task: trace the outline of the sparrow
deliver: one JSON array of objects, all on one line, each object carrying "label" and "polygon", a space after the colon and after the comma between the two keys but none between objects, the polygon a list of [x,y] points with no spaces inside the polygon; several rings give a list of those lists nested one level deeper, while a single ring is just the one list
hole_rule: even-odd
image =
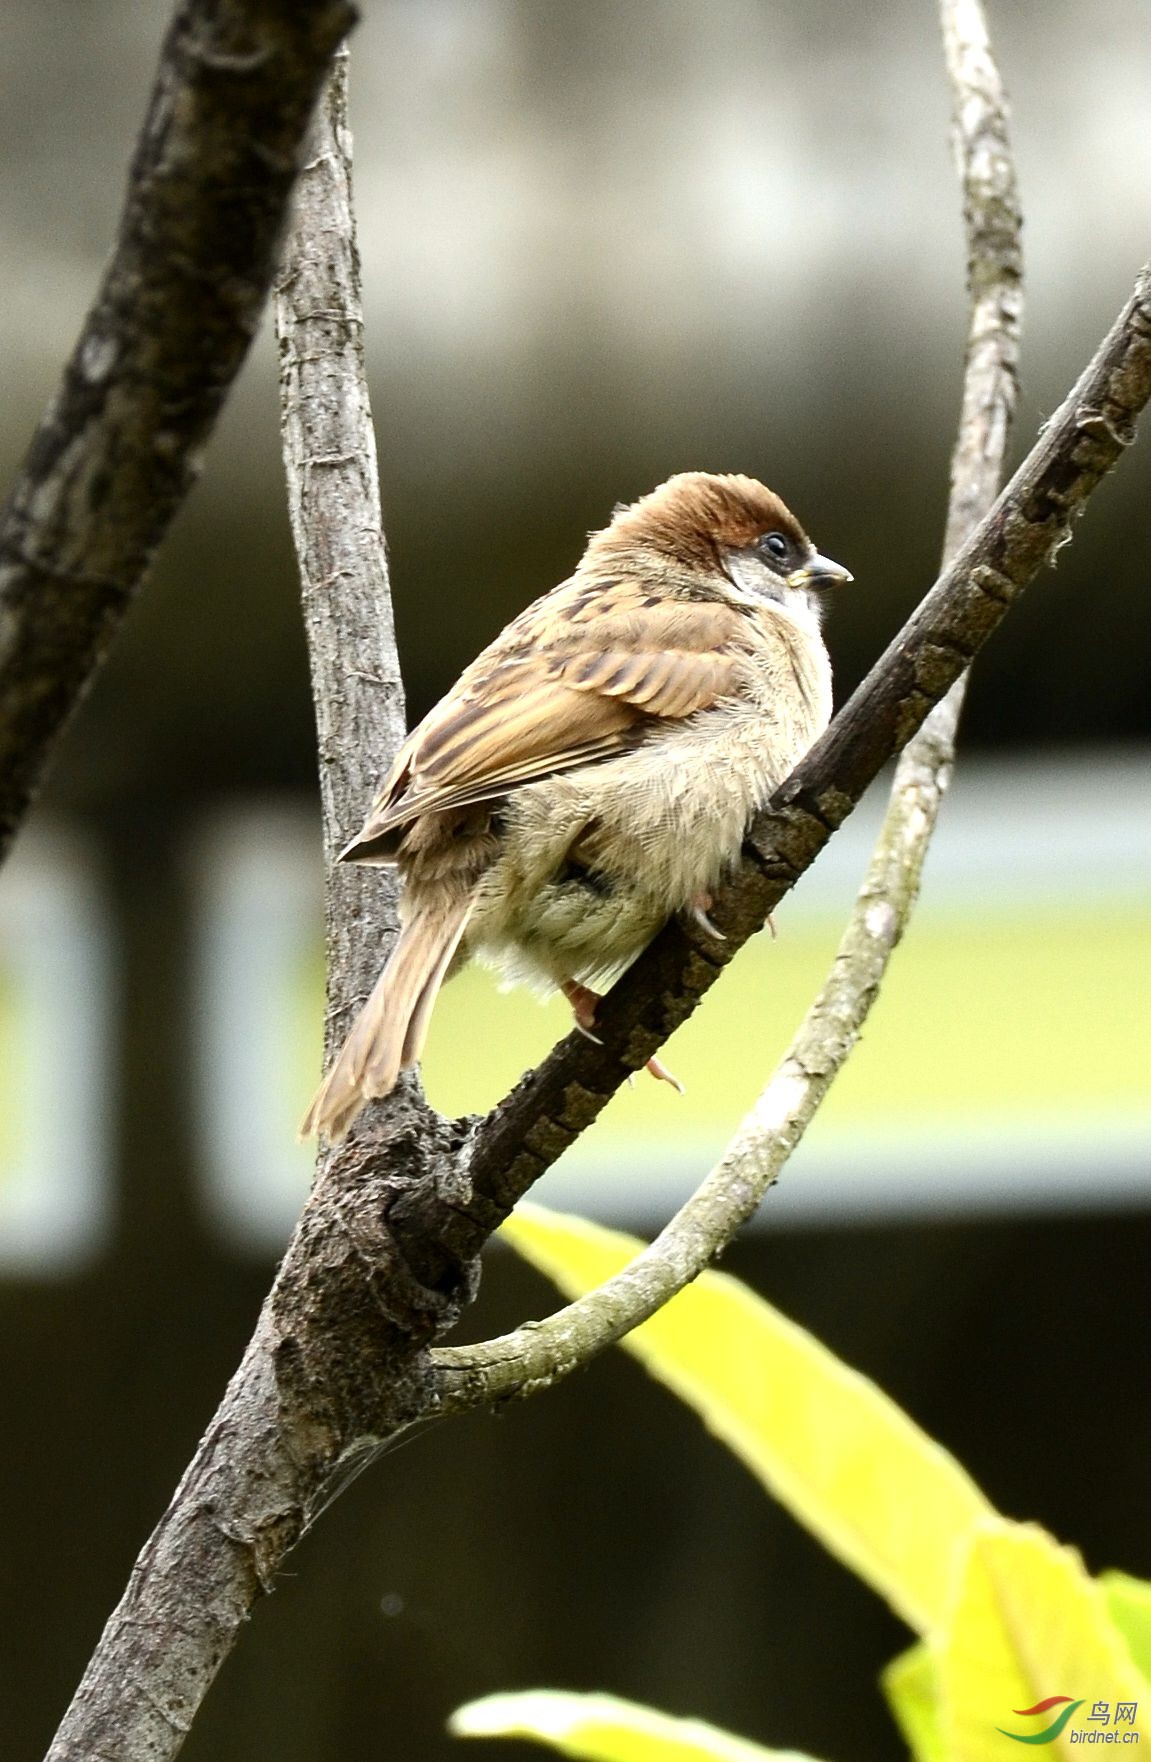
[{"label": "sparrow", "polygon": [[[831,667],[820,629],[824,590],[853,577],[819,552],[779,496],[751,477],[686,471],[630,505],[618,505],[607,528],[593,533],[574,573],[516,617],[466,670],[402,745],[361,829],[339,860],[396,866],[401,878],[400,933],[389,960],[312,1101],[300,1131],[339,1140],[368,1101],[385,1096],[421,1053],[439,988],[465,962],[477,957],[510,982],[565,993],[580,1028],[592,1034],[598,997],[635,959],[672,914],[692,914],[709,934],[712,895],[737,862],[746,828],[830,720]],[[657,1059],[648,1069],[675,1082]]]}]

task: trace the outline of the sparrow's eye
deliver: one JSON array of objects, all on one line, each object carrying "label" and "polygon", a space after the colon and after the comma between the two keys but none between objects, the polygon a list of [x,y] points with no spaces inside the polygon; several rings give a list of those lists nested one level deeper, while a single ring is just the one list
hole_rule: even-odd
[{"label": "sparrow's eye", "polygon": [[759,548],[774,560],[783,561],[788,557],[791,548],[788,540],[781,532],[771,532],[761,539]]}]

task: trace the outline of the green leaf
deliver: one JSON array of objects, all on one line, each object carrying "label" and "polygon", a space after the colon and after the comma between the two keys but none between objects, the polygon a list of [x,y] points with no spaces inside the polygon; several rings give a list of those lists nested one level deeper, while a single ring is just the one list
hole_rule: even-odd
[{"label": "green leaf", "polygon": [[[974,1536],[958,1581],[956,1604],[938,1649],[941,1720],[947,1754],[952,1762],[1004,1762],[1006,1737],[1024,1745],[1043,1745],[1052,1759],[1080,1755],[1084,1736],[1105,1728],[1086,1726],[1082,1704],[1105,1703],[1112,1714],[1118,1702],[1138,1705],[1138,1723],[1117,1728],[1109,1721],[1105,1730],[1136,1736],[1142,1733],[1150,1690],[1135,1668],[1125,1642],[1111,1620],[1102,1588],[1089,1577],[1077,1552],[1061,1546],[1037,1526],[989,1519]],[[1065,1697],[1061,1705],[1030,1711],[1056,1696]]]},{"label": "green leaf", "polygon": [[938,1663],[934,1648],[929,1642],[920,1641],[897,1656],[882,1672],[881,1683],[890,1707],[916,1762],[946,1762],[946,1754],[940,1722]]},{"label": "green leaf", "polygon": [[491,1695],[458,1708],[449,1721],[449,1730],[456,1736],[520,1737],[535,1740],[586,1762],[813,1762],[799,1752],[766,1749],[698,1720],[674,1718],[647,1707],[604,1694],[585,1694],[546,1690]]},{"label": "green leaf", "polygon": [[1151,1584],[1117,1570],[1111,1570],[1100,1575],[1099,1579],[1111,1618],[1126,1641],[1135,1664],[1143,1676],[1151,1680]]},{"label": "green leaf", "polygon": [[[844,1364],[805,1331],[731,1277],[708,1271],[621,1342],[656,1377],[681,1397],[801,1522],[922,1634],[938,1627],[952,1598],[955,1569],[975,1525],[993,1509],[957,1461],[916,1426],[873,1382]],[[633,1238],[535,1205],[521,1205],[504,1226],[504,1236],[569,1296],[590,1291],[631,1261],[643,1245]]]}]

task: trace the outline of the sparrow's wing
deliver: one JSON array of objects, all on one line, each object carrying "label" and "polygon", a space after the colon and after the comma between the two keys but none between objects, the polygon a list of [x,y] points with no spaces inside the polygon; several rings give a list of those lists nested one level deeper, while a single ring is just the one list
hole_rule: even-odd
[{"label": "sparrow's wing", "polygon": [[575,578],[529,608],[484,651],[405,742],[365,824],[344,855],[387,860],[397,841],[388,836],[418,815],[490,801],[551,774],[611,756],[641,739],[662,719],[684,718],[730,692],[738,666],[749,647],[747,618],[740,610],[718,601],[665,600],[636,582],[592,583]]}]

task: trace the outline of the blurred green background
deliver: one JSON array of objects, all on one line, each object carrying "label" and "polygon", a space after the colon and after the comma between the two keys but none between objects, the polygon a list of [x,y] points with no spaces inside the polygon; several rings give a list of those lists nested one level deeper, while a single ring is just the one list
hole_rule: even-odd
[{"label": "blurred green background", "polygon": [[[824,549],[855,571],[829,630],[841,698],[866,669],[935,574],[964,333],[961,236],[936,17],[927,0],[612,0],[565,8],[508,0],[368,0],[353,51],[353,106],[370,365],[399,632],[414,717],[514,610],[566,573],[610,508],[682,468],[753,471],[784,494]],[[278,457],[274,355],[262,336],[142,604],[70,735],[27,841],[0,882],[0,1608],[0,1755],[37,1756],[246,1339],[307,1170],[290,1137],[316,1064],[318,883],[310,707]],[[1077,537],[980,659],[965,730],[968,757],[915,926],[857,1060],[764,1216],[726,1261],[873,1376],[966,1461],[1001,1510],[1040,1519],[1103,1565],[1151,1575],[1145,1487],[1151,1088],[1148,1082],[1148,468],[1145,441],[1099,492]],[[634,1366],[610,1362],[519,1411],[431,1428],[369,1471],[308,1538],[223,1673],[185,1752],[195,1762],[352,1762],[377,1753],[448,1758],[443,1718],[467,1696],[537,1683],[603,1688],[831,1757],[892,1759],[900,1746],[871,1684],[904,1637],[883,1610],[796,1531]],[[10,0],[0,19],[0,291],[5,349],[0,455],[10,474],[47,399],[100,271],[166,16],[121,0]],[[1017,451],[1052,411],[1125,296],[1151,238],[1151,73],[1139,0],[1020,0],[991,14],[1013,99],[1030,285]],[[863,848],[822,863],[669,1052],[689,1096],[637,1084],[584,1147],[563,1196],[652,1227],[752,1097],[822,972]],[[563,1011],[500,995],[481,973],[448,990],[428,1058],[432,1097],[449,1110],[485,1105],[564,1028]],[[470,1332],[506,1326],[550,1301],[534,1278],[494,1253]]]}]

